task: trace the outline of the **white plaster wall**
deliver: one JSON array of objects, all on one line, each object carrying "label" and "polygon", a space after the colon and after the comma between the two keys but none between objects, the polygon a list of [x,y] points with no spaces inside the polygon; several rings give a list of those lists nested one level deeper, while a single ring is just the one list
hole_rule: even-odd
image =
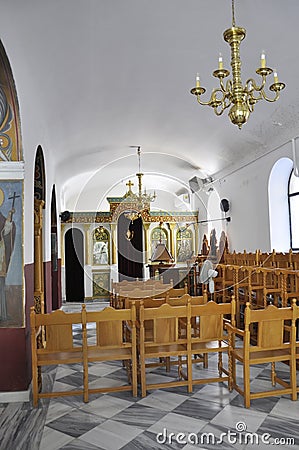
[{"label": "white plaster wall", "polygon": [[[49,120],[43,113],[43,96],[44,90],[34,78],[34,64],[26,63],[24,67],[28,67],[28,71],[23,71],[24,63],[24,59],[28,58],[28,52],[17,42],[13,32],[13,28],[8,21],[2,32],[1,39],[7,54],[10,64],[16,88],[19,106],[22,144],[24,160],[24,264],[32,263],[34,259],[34,225],[33,221],[34,203],[33,199],[34,185],[34,166],[37,147],[41,145],[44,155],[46,170],[46,207],[44,231],[45,238],[44,255],[44,261],[51,260],[50,243],[50,211],[52,186],[55,181],[55,161],[52,159],[53,149],[50,144],[52,135],[55,135],[55,130],[49,129]],[[59,192],[57,192],[57,197],[59,200]],[[35,92],[39,92],[38,97]]]},{"label": "white plaster wall", "polygon": [[[213,186],[219,195],[219,198],[227,198],[230,202],[230,210],[228,214],[231,216],[231,222],[227,223],[226,228],[229,244],[230,251],[244,251],[254,251],[259,248],[262,251],[272,251],[271,245],[269,219],[268,183],[270,174],[273,166],[277,160],[285,156],[292,159],[292,153],[291,142],[283,145],[279,148],[270,152],[263,157],[231,173],[221,177],[214,181]],[[203,206],[197,199],[196,203],[199,210],[199,217],[205,214]]]}]

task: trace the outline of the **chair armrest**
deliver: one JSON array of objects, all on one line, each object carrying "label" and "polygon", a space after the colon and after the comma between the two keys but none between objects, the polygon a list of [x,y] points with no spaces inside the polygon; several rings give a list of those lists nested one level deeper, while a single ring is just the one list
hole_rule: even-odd
[{"label": "chair armrest", "polygon": [[237,335],[244,336],[245,334],[244,330],[242,330],[232,325],[229,322],[225,324],[225,327],[229,334],[230,333],[237,334]]},{"label": "chair armrest", "polygon": [[226,324],[231,324],[231,320],[226,318],[223,318],[223,323],[225,328]]}]

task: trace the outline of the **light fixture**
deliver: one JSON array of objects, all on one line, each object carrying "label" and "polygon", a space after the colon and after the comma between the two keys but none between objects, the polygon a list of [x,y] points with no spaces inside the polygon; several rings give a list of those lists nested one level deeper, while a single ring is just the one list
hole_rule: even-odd
[{"label": "light fixture", "polygon": [[141,153],[140,146],[131,146],[131,148],[137,148],[138,162],[138,173],[136,173],[138,180],[138,194],[134,193],[131,188],[133,184],[130,179],[127,184],[128,190],[124,197],[123,201],[130,204],[133,210],[129,211],[130,212],[125,213],[125,217],[131,220],[131,222],[141,217],[143,211],[148,211],[150,208],[150,203],[156,199],[156,192],[152,195],[147,193],[145,187],[142,193],[142,179],[143,173],[141,173]]},{"label": "light fixture", "polygon": [[[232,0],[232,27],[223,32],[224,40],[231,46],[231,57],[232,79],[228,79],[224,84],[224,79],[230,75],[229,71],[223,68],[223,61],[221,53],[219,57],[218,69],[213,72],[213,76],[219,79],[220,87],[213,89],[209,101],[205,102],[201,100],[201,95],[207,90],[200,86],[200,79],[198,73],[196,77],[196,86],[191,90],[191,94],[195,95],[199,104],[211,106],[218,117],[224,110],[230,107],[228,115],[232,123],[236,125],[241,129],[242,125],[247,122],[250,115],[254,110],[254,106],[258,101],[263,99],[270,102],[275,102],[279,97],[281,90],[285,88],[285,84],[278,81],[277,71],[266,66],[266,60],[264,51],[261,55],[260,66],[255,72],[262,77],[260,85],[256,84],[254,79],[250,78],[246,81],[244,86],[242,85],[241,74],[240,44],[246,35],[246,30],[240,27],[236,27],[235,23],[234,0]],[[269,87],[270,91],[274,92],[273,98],[268,98],[264,90],[266,82],[266,77],[274,72],[274,82]]]}]

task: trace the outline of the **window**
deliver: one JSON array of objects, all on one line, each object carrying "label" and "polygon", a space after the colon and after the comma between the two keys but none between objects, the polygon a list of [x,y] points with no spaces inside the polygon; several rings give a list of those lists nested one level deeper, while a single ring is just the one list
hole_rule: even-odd
[{"label": "window", "polygon": [[278,252],[288,252],[291,246],[290,237],[290,219],[288,199],[288,189],[291,172],[292,174],[293,161],[289,158],[283,157],[276,161],[272,168],[269,178],[268,189],[270,233],[270,249],[274,249]]},{"label": "window", "polygon": [[299,177],[294,176],[294,171],[292,170],[289,180],[288,192],[289,208],[290,226],[291,248],[293,250],[299,250]]}]

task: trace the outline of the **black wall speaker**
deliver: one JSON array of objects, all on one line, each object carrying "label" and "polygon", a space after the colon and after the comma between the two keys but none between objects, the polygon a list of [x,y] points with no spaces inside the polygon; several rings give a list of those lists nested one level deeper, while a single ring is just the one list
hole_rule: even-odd
[{"label": "black wall speaker", "polygon": [[220,203],[220,207],[221,211],[225,212],[225,213],[229,211],[230,206],[229,205],[229,201],[226,199],[221,199]]},{"label": "black wall speaker", "polygon": [[62,222],[65,222],[69,220],[71,215],[69,211],[65,211],[61,213],[60,216]]}]

